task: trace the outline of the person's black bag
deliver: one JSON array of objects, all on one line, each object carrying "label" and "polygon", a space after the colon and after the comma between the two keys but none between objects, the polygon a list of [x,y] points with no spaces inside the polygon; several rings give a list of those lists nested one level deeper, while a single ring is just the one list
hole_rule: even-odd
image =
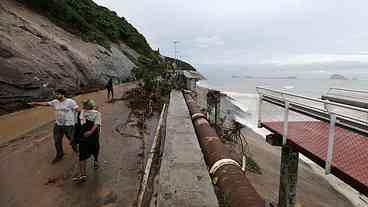
[{"label": "person's black bag", "polygon": [[81,112],[78,112],[77,115],[77,122],[74,127],[74,141],[77,145],[78,144],[80,143],[80,139],[82,135],[83,137],[80,117]]}]

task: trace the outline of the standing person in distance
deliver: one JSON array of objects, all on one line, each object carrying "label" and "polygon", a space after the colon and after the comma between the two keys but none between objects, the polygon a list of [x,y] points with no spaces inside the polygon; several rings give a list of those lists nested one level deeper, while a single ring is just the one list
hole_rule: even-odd
[{"label": "standing person in distance", "polygon": [[[112,78],[110,78],[106,85],[107,93],[108,91],[107,96],[108,102],[112,102],[114,97],[113,86],[113,82]],[[111,94],[111,98],[110,100],[110,96]]]}]

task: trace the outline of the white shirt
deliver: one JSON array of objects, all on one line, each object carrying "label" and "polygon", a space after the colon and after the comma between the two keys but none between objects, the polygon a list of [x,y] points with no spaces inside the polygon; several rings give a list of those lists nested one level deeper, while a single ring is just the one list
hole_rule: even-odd
[{"label": "white shirt", "polygon": [[101,126],[101,113],[96,110],[82,110],[82,112],[80,114],[81,125],[84,125],[86,122],[86,120],[94,122],[94,124]]},{"label": "white shirt", "polygon": [[60,102],[60,101],[56,99],[49,102],[47,103],[51,106],[54,107],[55,111],[55,116],[56,124],[60,126],[73,126],[75,123],[75,109],[79,108],[78,107],[77,103],[74,100],[70,99],[65,99],[64,101]]}]

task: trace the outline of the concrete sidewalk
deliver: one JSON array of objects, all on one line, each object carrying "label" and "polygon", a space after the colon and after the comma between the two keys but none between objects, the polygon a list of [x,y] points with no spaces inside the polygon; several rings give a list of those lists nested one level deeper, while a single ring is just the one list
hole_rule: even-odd
[{"label": "concrete sidewalk", "polygon": [[207,169],[192,123],[190,115],[182,93],[179,91],[172,91],[167,118],[167,124],[164,151],[161,163],[159,182],[158,206],[163,207],[179,206],[202,207],[218,207],[218,202]]}]

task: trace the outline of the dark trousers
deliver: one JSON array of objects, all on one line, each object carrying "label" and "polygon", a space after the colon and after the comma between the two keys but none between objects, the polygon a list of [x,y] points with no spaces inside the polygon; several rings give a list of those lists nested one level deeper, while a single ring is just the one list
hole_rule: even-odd
[{"label": "dark trousers", "polygon": [[63,138],[65,134],[67,138],[68,138],[72,147],[74,151],[77,151],[77,147],[75,142],[74,141],[74,126],[60,126],[56,124],[55,124],[53,132],[54,142],[56,150],[57,155],[55,156],[60,157],[64,155],[63,146]]},{"label": "dark trousers", "polygon": [[110,99],[110,93],[111,95],[111,99],[115,98],[114,97],[114,93],[113,88],[107,88],[107,93],[108,91],[107,98]]}]

